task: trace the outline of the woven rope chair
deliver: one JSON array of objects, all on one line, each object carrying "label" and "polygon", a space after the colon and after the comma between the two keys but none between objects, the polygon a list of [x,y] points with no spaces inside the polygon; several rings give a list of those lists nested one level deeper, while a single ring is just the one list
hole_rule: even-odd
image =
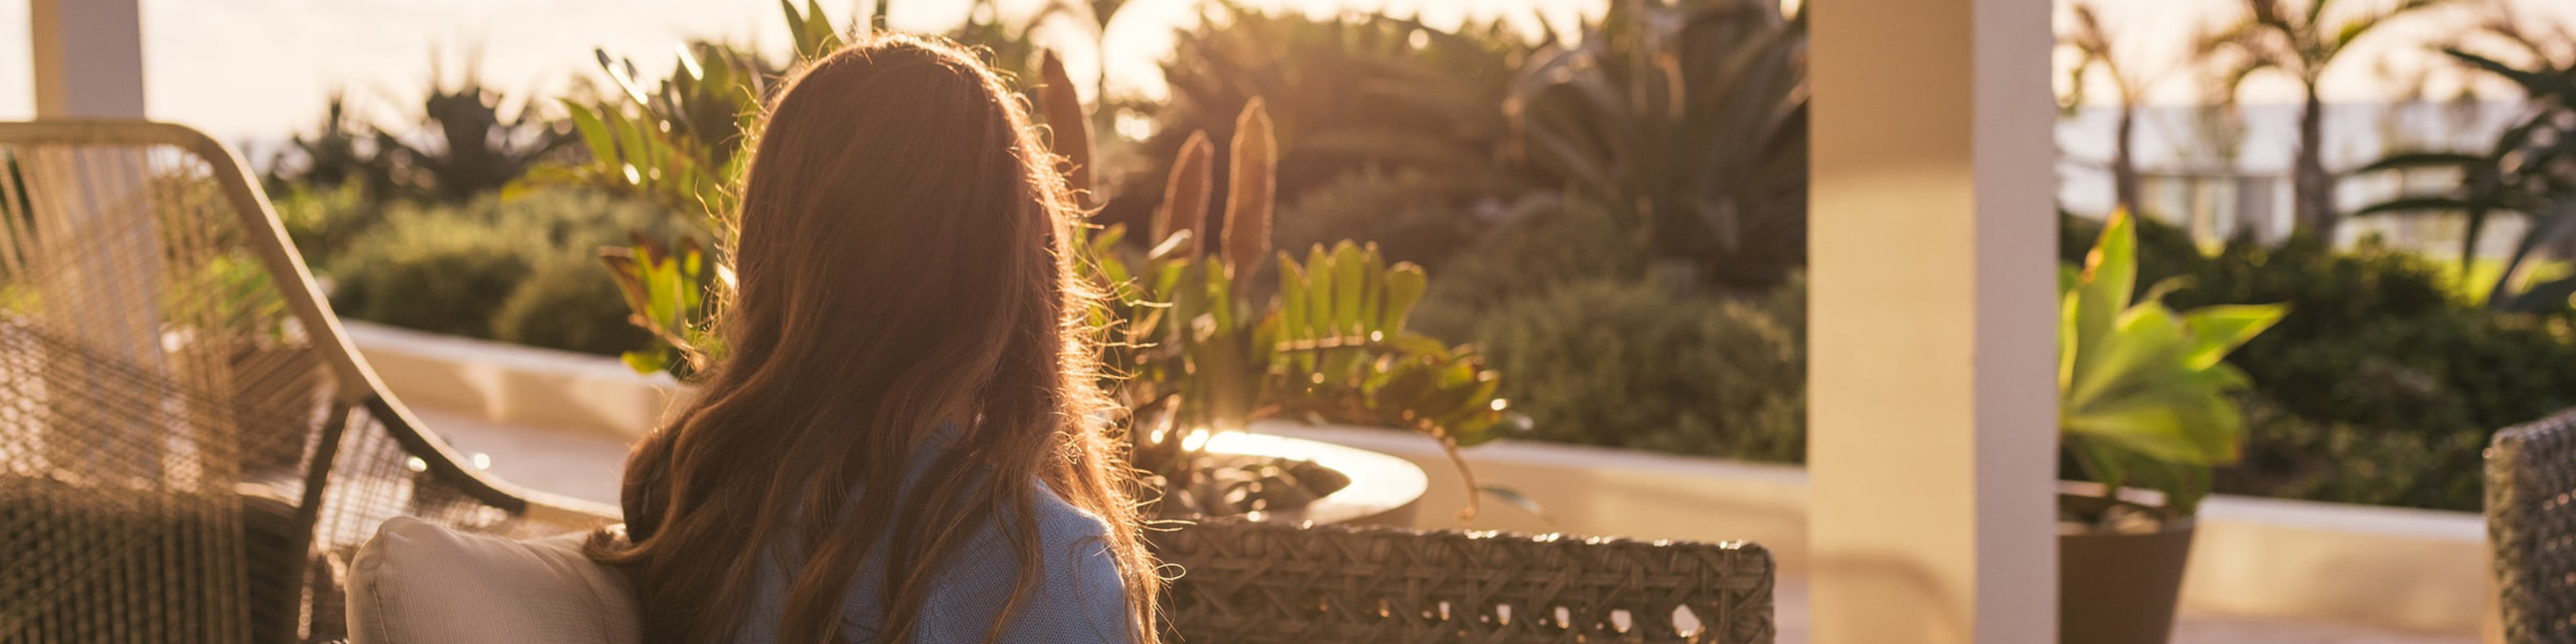
[{"label": "woven rope chair", "polygon": [[1760,546],[1742,543],[1656,542],[1456,531],[1422,532],[1398,529],[1219,521],[1151,535],[1158,556],[1184,571],[1171,585],[1171,630],[1183,644],[1352,643],[1356,644],[1535,643],[1604,642],[1766,644],[1773,641],[1773,560]]},{"label": "woven rope chair", "polygon": [[297,253],[237,158],[201,133],[164,123],[76,122],[0,123],[0,642],[287,642],[342,638],[338,578],[352,552],[388,517],[407,514],[478,532],[526,537],[599,525],[614,509],[520,491],[460,465],[455,453],[417,424],[350,347]]},{"label": "woven rope chair", "polygon": [[2502,430],[2494,437],[2486,456],[2485,510],[2506,642],[2517,644],[2576,642],[2576,411],[2568,411],[2546,419]]}]

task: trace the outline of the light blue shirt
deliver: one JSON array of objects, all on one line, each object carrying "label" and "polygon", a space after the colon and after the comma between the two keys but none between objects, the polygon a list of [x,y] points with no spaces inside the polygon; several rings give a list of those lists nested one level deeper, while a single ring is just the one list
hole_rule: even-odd
[{"label": "light blue shirt", "polygon": [[[1032,480],[1033,503],[1042,558],[1037,578],[998,641],[1003,644],[1126,644],[1131,641],[1124,587],[1115,560],[1107,550],[1107,524],[1072,505],[1039,481]],[[976,530],[969,541],[931,582],[910,644],[981,644],[1018,584],[1021,567],[1016,548],[997,526],[1011,519],[1006,510]],[[739,643],[776,644],[787,588],[805,557],[798,547],[781,542],[763,557],[775,561],[759,572]],[[842,610],[841,641],[874,643],[883,626],[886,535],[881,535],[850,586]],[[910,478],[920,475],[946,444],[951,431],[945,429],[914,457]]]}]

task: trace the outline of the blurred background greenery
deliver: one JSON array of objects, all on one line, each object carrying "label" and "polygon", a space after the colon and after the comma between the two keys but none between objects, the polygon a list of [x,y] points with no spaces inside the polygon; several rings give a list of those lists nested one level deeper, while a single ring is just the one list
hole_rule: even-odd
[{"label": "blurred background greenery", "polygon": [[[1472,343],[1505,378],[1503,396],[1533,421],[1529,439],[1795,464],[1804,457],[1806,154],[1805,22],[1768,0],[1612,0],[1605,11],[1537,36],[1486,21],[1439,29],[1408,18],[1359,11],[1322,17],[1211,2],[1205,23],[1180,30],[1162,72],[1168,99],[1111,98],[1094,113],[1097,221],[1143,230],[1160,207],[1172,161],[1192,131],[1226,142],[1245,102],[1262,96],[1277,125],[1277,247],[1292,250],[1344,238],[1378,243],[1389,259],[1420,263],[1433,279],[1413,326],[1448,341]],[[2129,145],[2116,145],[2117,201],[2143,212],[2141,283],[2182,276],[2171,304],[2288,302],[2292,315],[2228,359],[2249,374],[2247,459],[2219,472],[2219,492],[2465,510],[2479,507],[2479,450],[2492,430],[2576,405],[2576,315],[2564,261],[2576,246],[2576,71],[2576,39],[2501,20],[2462,37],[2445,60],[2526,92],[2490,144],[2438,150],[2388,150],[2384,161],[2352,168],[2294,163],[2292,227],[2272,231],[2155,201]],[[603,189],[561,170],[591,163],[572,110],[642,109],[698,115],[689,85],[644,77],[618,52],[600,52],[601,72],[558,96],[506,96],[477,82],[434,83],[409,120],[373,123],[334,108],[270,162],[267,182],[298,245],[326,276],[341,314],[400,326],[606,355],[650,347],[595,253],[636,239],[721,238],[676,200]],[[1034,79],[1038,53],[1029,19],[981,12],[947,35],[986,49],[996,65]],[[2326,58],[2214,46],[2181,76],[2224,85],[2269,67],[2298,78]],[[2470,239],[2453,252],[2396,245],[2339,224],[2392,219],[2466,221]],[[789,67],[787,60],[712,41],[690,44],[673,80],[718,68],[756,80]],[[2312,192],[2380,173],[2406,173],[2403,190],[2372,203],[2349,205]],[[2108,52],[2124,32],[2094,16],[2095,30],[2062,29],[2071,52]],[[2093,212],[2063,216],[2062,250],[2076,262],[2100,226]],[[2360,19],[2291,17],[2264,29],[2340,30]],[[686,135],[717,146],[737,135],[721,117]],[[2481,250],[2478,234],[2509,238],[2506,253]],[[2363,29],[2408,18],[2395,11],[2368,15]],[[1079,3],[1096,21],[1122,2]],[[2120,71],[2089,63],[2072,66],[2100,78]],[[2290,32],[2262,42],[2317,45]]]}]

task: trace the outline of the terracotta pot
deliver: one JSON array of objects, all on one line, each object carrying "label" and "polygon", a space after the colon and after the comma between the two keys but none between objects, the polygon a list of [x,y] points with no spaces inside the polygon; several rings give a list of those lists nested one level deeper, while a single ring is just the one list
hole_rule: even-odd
[{"label": "terracotta pot", "polygon": [[[2194,521],[2191,517],[2165,518],[2151,530],[2104,531],[2088,525],[2060,524],[2060,644],[2165,644],[2169,642],[2180,589],[2194,531]],[[2116,502],[2095,496],[2060,495],[2061,507],[2081,516],[2094,516]]]}]

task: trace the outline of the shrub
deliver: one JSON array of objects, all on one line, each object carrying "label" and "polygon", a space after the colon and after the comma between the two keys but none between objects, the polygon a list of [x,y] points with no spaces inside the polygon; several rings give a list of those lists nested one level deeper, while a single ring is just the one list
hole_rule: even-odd
[{"label": "shrub", "polygon": [[534,266],[527,238],[436,210],[409,209],[392,213],[376,233],[354,243],[329,262],[334,278],[333,307],[351,317],[430,332],[489,338],[492,317]]},{"label": "shrub", "polygon": [[1703,295],[1678,295],[1670,288],[1631,281],[1592,280],[1563,284],[1510,299],[1487,314],[1474,336],[1503,373],[1507,398],[1534,421],[1534,439],[1766,461],[1795,462],[1804,459],[1804,285],[1795,281],[1767,297],[1733,300]]},{"label": "shrub", "polygon": [[631,199],[590,190],[548,189],[509,199],[488,196],[459,206],[396,204],[323,265],[334,278],[333,304],[340,313],[356,318],[432,332],[524,343],[571,350],[611,354],[639,346],[643,335],[628,322],[623,301],[607,271],[594,259],[597,247],[623,242],[634,232],[667,239],[688,226],[656,207]]},{"label": "shrub", "polygon": [[627,321],[630,313],[610,274],[591,256],[568,253],[549,253],[499,310],[491,326],[496,339],[519,344],[595,354],[614,355],[648,346],[650,338],[647,332]]},{"label": "shrub", "polygon": [[308,262],[318,262],[334,255],[365,234],[382,221],[385,208],[371,200],[362,184],[350,182],[328,187],[295,183],[273,193],[273,206],[291,241]]},{"label": "shrub", "polygon": [[2217,469],[2216,486],[2220,491],[2290,498],[2473,511],[2480,508],[2482,496],[2482,451],[2489,431],[2477,429],[2455,429],[2436,434],[2386,431],[2345,423],[2319,422],[2290,415],[2275,404],[2256,395],[2241,399],[2250,440],[2242,463]]},{"label": "shrub", "polygon": [[1641,280],[1646,270],[1642,242],[1631,238],[1611,224],[1608,212],[1594,203],[1575,201],[1555,204],[1518,220],[1495,226],[1431,270],[1431,285],[1412,325],[1436,337],[1468,337],[1481,321],[1496,314],[1492,309],[1517,297],[1579,282]]},{"label": "shrub", "polygon": [[1446,257],[1467,243],[1479,226],[1473,212],[1443,195],[1455,189],[1444,185],[1438,176],[1414,170],[1374,171],[1363,168],[1333,178],[1282,206],[1274,222],[1274,240],[1278,247],[1298,252],[1318,244],[1329,246],[1344,239],[1376,243],[1389,261],[1411,261],[1438,272]]}]

